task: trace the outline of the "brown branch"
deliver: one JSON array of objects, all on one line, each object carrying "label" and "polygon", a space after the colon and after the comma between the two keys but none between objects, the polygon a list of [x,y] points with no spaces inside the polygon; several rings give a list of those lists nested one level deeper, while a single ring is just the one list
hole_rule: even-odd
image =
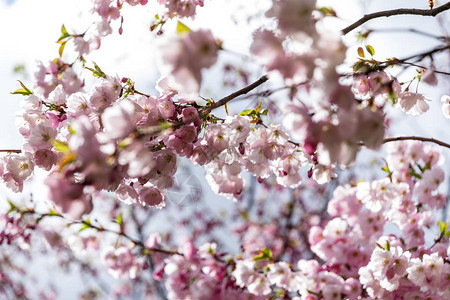
[{"label": "brown branch", "polygon": [[400,136],[402,137],[397,137],[387,138],[383,140],[383,143],[393,142],[395,141],[412,140],[416,140],[425,142],[429,142],[434,143],[447,148],[450,148],[450,144],[437,140],[433,138],[429,138],[413,136]]},{"label": "brown branch", "polygon": [[[156,252],[168,255],[179,255],[183,256],[184,255],[176,250],[168,250],[160,248],[150,248],[146,247],[142,241],[133,238],[121,230],[117,231],[92,224],[89,220],[80,220],[76,221],[68,222],[67,225],[70,226],[77,224],[83,225],[87,228],[95,229],[98,232],[106,232],[114,234],[123,237],[131,242],[136,245],[150,252]],[[61,218],[66,221],[68,221],[64,215],[55,212],[45,213],[39,213],[32,209],[28,209],[22,210],[19,208],[15,207],[16,211],[22,214],[32,214],[38,217],[36,220],[38,224],[43,218],[49,217],[56,217]]]},{"label": "brown branch", "polygon": [[144,244],[143,242],[133,238],[127,234],[121,231],[117,231],[94,225],[91,223],[83,220],[81,221],[75,221],[68,224],[82,224],[88,227],[96,230],[99,232],[105,232],[112,233],[125,238],[136,245],[151,252],[156,252],[168,255],[179,255],[183,256],[184,255],[176,250],[169,250],[158,248],[147,248]]},{"label": "brown branch", "polygon": [[360,19],[354,23],[347,27],[341,30],[344,36],[345,35],[363,24],[370,20],[381,17],[388,17],[396,15],[408,15],[431,16],[435,16],[440,13],[449,9],[450,9],[450,1],[447,3],[433,9],[427,10],[429,9],[397,9],[377,12],[365,15]]},{"label": "brown branch", "polygon": [[0,152],[15,153],[20,153],[23,151],[16,149],[0,149]]},{"label": "brown branch", "polygon": [[208,113],[212,110],[225,105],[225,104],[241,95],[247,94],[249,92],[262,84],[268,80],[268,77],[269,76],[265,75],[253,83],[221,99],[205,109],[205,112]]}]

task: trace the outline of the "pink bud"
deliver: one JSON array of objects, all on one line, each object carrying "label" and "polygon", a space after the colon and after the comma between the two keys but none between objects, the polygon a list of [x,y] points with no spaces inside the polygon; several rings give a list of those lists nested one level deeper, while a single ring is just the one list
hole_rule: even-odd
[{"label": "pink bud", "polygon": [[153,278],[158,281],[161,281],[163,279],[164,275],[164,271],[165,263],[161,263],[163,264],[158,265],[155,269],[153,273]]}]

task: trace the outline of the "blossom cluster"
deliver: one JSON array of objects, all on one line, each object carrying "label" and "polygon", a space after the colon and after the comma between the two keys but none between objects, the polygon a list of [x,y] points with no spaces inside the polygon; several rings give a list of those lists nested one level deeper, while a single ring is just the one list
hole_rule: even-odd
[{"label": "blossom cluster", "polygon": [[[202,259],[193,266],[193,261],[182,256],[170,257],[165,262],[166,285],[174,298],[186,299],[195,295],[197,281],[192,279],[206,277],[212,281],[205,265],[211,263],[230,273],[234,279],[221,287],[222,294],[226,288],[244,288],[248,293],[258,296],[276,295],[278,288],[304,299],[341,299],[342,294],[347,299],[410,299],[416,297],[439,299],[447,299],[450,292],[449,275],[450,271],[448,242],[442,236],[432,245],[428,247],[424,237],[424,231],[434,223],[430,209],[441,208],[445,203],[439,199],[447,197],[437,191],[443,180],[440,155],[434,148],[425,146],[420,142],[411,143],[399,142],[390,147],[387,163],[397,166],[389,169],[389,177],[371,182],[361,182],[353,186],[346,185],[338,187],[328,205],[328,212],[332,219],[323,226],[312,226],[308,234],[312,252],[325,263],[315,260],[300,259],[295,267],[283,261],[273,261],[278,254],[269,250],[277,251],[276,240],[271,243],[258,244],[261,248],[257,251],[249,252],[232,264],[224,265],[220,255],[214,260]],[[399,233],[386,235],[386,230],[390,227],[398,227]],[[422,195],[423,186],[430,190],[427,198]],[[218,291],[213,290],[202,290],[210,297]],[[393,164],[394,159],[413,163]],[[201,256],[201,247],[212,247],[208,244],[200,247],[195,254]],[[410,169],[420,167],[422,171],[414,174]],[[173,272],[171,267],[176,261],[177,271]],[[180,252],[193,253],[185,249],[180,248]],[[211,253],[216,253],[215,245]],[[272,232],[273,239],[278,237]],[[217,290],[217,281],[213,285]],[[177,285],[171,283],[176,279]]]}]

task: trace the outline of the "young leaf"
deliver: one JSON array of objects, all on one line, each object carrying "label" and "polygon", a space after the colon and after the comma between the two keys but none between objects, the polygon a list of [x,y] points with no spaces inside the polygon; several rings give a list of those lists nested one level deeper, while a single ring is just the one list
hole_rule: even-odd
[{"label": "young leaf", "polygon": [[76,132],[70,124],[69,123],[68,130],[71,135],[72,135],[76,133]]},{"label": "young leaf", "polygon": [[191,29],[188,27],[183,23],[179,21],[178,21],[176,30],[179,35],[183,35],[191,32]]},{"label": "young leaf", "polygon": [[440,220],[439,223],[439,225],[441,233],[445,233],[446,232],[448,227],[448,223],[446,222],[445,224],[444,222]]},{"label": "young leaf", "polygon": [[367,45],[366,48],[366,49],[369,53],[372,57],[375,53],[375,50],[374,49],[371,45]]},{"label": "young leaf", "polygon": [[253,257],[254,262],[255,261],[268,259],[266,260],[273,260],[272,253],[270,249],[266,248],[259,251],[261,252],[257,255]]},{"label": "young leaf", "polygon": [[363,60],[359,60],[353,67],[353,69],[356,73],[358,71],[363,73],[367,72],[370,68]]},{"label": "young leaf", "polygon": [[335,13],[334,9],[327,7],[322,7],[318,10],[325,16],[336,16],[336,11]]},{"label": "young leaf", "polygon": [[239,113],[240,116],[247,116],[254,110],[248,109],[246,110],[244,110]]},{"label": "young leaf", "polygon": [[410,167],[409,170],[409,175],[410,175],[418,179],[422,179],[422,176],[416,172],[416,170],[412,167]]},{"label": "young leaf", "polygon": [[167,122],[163,122],[165,123],[161,123],[159,126],[161,130],[166,130],[170,128],[171,126],[171,124]]},{"label": "young leaf", "polygon": [[54,216],[59,216],[59,212],[58,214],[55,210],[50,210],[49,213],[49,215]]},{"label": "young leaf", "polygon": [[17,206],[9,200],[7,200],[7,201],[10,206],[10,208],[8,212],[9,213],[17,209]]},{"label": "young leaf", "polygon": [[385,248],[387,251],[390,251],[390,245],[388,241],[386,241]]},{"label": "young leaf", "polygon": [[260,98],[260,103],[259,104],[256,108],[255,110],[257,114],[259,113],[262,106],[262,101]]},{"label": "young leaf", "polygon": [[54,140],[53,143],[52,142],[54,148],[59,152],[66,154],[70,153],[70,149],[67,143],[62,141]]},{"label": "young leaf", "polygon": [[30,95],[34,93],[26,87],[19,79],[18,81],[22,87],[22,88],[17,90],[13,92],[11,92],[11,94],[15,94]]},{"label": "young leaf", "polygon": [[80,232],[88,228],[90,228],[90,226],[84,223],[80,229],[79,228],[79,232]]},{"label": "young leaf", "polygon": [[76,158],[76,154],[74,153],[68,153],[61,159],[59,163],[58,170],[62,170],[65,166],[73,162]]},{"label": "young leaf", "polygon": [[66,43],[66,41],[62,42],[59,48],[58,52],[60,57],[62,56]]},{"label": "young leaf", "polygon": [[61,31],[63,35],[69,35],[66,29],[64,24],[63,23],[61,30]]},{"label": "young leaf", "polygon": [[69,37],[71,37],[71,36],[67,31],[64,25],[62,25],[61,32],[62,33],[60,37],[57,41],[57,43],[61,43],[61,41]]},{"label": "young leaf", "polygon": [[364,58],[365,56],[364,51],[362,47],[358,47],[357,52],[359,56]]},{"label": "young leaf", "polygon": [[120,225],[121,227],[123,223],[123,220],[122,213],[119,213],[116,218],[116,223]]},{"label": "young leaf", "polygon": [[106,75],[94,61],[94,65],[95,71],[93,73],[94,76],[100,78],[106,78]]}]

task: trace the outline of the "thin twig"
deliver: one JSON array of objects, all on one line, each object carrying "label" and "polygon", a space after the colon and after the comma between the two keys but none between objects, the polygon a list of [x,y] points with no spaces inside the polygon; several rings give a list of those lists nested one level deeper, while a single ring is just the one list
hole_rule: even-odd
[{"label": "thin twig", "polygon": [[441,74],[446,75],[450,75],[450,72],[447,72],[433,69],[426,67],[413,63],[404,61],[404,60],[395,59],[390,61],[384,62],[390,65],[395,64],[402,64],[406,65],[413,66],[424,69],[430,69],[432,72]]},{"label": "thin twig", "polygon": [[148,250],[151,252],[155,252],[170,255],[179,255],[183,256],[184,255],[176,250],[169,250],[158,248],[149,248],[145,246],[142,242],[138,240],[133,238],[127,234],[121,231],[117,231],[94,225],[91,223],[83,220],[81,221],[75,221],[69,224],[82,224],[98,231],[99,232],[107,232],[112,233],[125,238],[136,245]]},{"label": "thin twig", "polygon": [[412,28],[390,28],[388,29],[368,29],[367,32],[371,34],[372,33],[395,33],[393,34],[400,32],[413,33],[421,35],[427,37],[439,40],[447,41],[449,38],[445,36],[440,36],[434,35],[430,33]]},{"label": "thin twig", "polygon": [[357,21],[349,26],[341,30],[344,36],[345,35],[363,24],[370,20],[381,17],[388,17],[396,15],[410,15],[431,16],[435,16],[440,13],[449,9],[450,9],[450,1],[447,3],[433,9],[427,10],[429,9],[397,9],[377,12],[365,15]]},{"label": "thin twig", "polygon": [[276,88],[264,90],[260,92],[248,94],[244,97],[239,98],[241,99],[245,99],[258,96],[265,97],[271,96],[273,93],[281,91],[287,89],[294,89],[302,85],[305,85],[310,83],[310,81],[304,81],[302,82],[290,85],[288,85]]},{"label": "thin twig", "polygon": [[416,140],[425,142],[429,142],[434,143],[447,148],[450,148],[450,144],[449,144],[433,138],[429,138],[413,136],[402,136],[400,137],[395,137],[387,138],[383,140],[383,143],[393,142],[395,141],[412,140]]},{"label": "thin twig", "polygon": [[425,52],[418,54],[412,55],[408,57],[402,59],[402,61],[411,60],[409,59],[418,58],[418,60],[420,60],[435,53],[449,49],[450,49],[450,45],[445,45],[447,46],[439,47],[435,48]]}]

